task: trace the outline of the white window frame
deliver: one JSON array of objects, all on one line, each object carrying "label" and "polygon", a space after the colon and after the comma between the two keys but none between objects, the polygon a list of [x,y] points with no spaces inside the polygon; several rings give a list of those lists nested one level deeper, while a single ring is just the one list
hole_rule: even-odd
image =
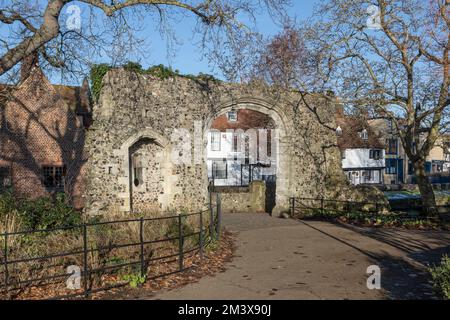
[{"label": "white window frame", "polygon": [[221,151],[221,132],[217,131],[211,131],[211,142],[210,140],[211,147],[210,145],[211,151]]},{"label": "white window frame", "polygon": [[237,122],[238,120],[238,118],[237,111],[231,111],[227,112],[227,118],[229,122]]}]

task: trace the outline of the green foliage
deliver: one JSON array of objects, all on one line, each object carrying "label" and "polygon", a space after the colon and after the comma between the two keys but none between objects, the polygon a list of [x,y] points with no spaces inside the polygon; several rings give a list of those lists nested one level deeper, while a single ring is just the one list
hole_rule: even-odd
[{"label": "green foliage", "polygon": [[128,282],[131,287],[134,288],[135,288],[145,283],[147,278],[147,276],[146,275],[142,275],[139,273],[133,273],[135,274],[130,274],[124,275],[121,277],[123,281],[124,281]]},{"label": "green foliage", "polygon": [[[200,80],[206,82],[212,81],[214,82],[218,82],[220,81],[213,76],[208,74],[199,73],[197,76],[188,74],[188,75],[180,74],[179,70],[174,70],[170,67],[167,67],[161,64],[159,65],[152,66],[146,70],[144,70],[141,64],[134,62],[130,61],[125,64],[122,67],[126,70],[138,73],[139,74],[147,74],[163,80],[177,76],[193,80]],[[107,72],[113,69],[113,67],[107,64],[97,64],[92,67],[90,73],[91,87],[91,91],[95,101],[98,101],[103,84],[102,85],[103,78]]]},{"label": "green foliage", "polygon": [[161,79],[167,79],[171,77],[177,76],[181,76],[180,75],[177,70],[173,71],[170,67],[163,66],[165,65],[160,64],[160,65],[153,66],[148,69],[146,73],[154,76]]},{"label": "green foliage", "polygon": [[441,260],[441,264],[429,269],[429,271],[431,274],[433,282],[433,286],[436,292],[445,299],[450,299],[450,258],[446,255],[444,255]]},{"label": "green foliage", "polygon": [[106,64],[97,64],[92,67],[90,73],[91,86],[91,90],[93,97],[96,101],[98,101],[102,87],[103,87],[103,78],[109,70],[113,69],[110,65]]},{"label": "green foliage", "polygon": [[141,64],[134,62],[130,61],[123,65],[123,67],[124,69],[130,71],[138,73],[143,73],[144,71]]},{"label": "green foliage", "polygon": [[17,199],[11,192],[7,192],[0,195],[0,220],[11,212],[15,212],[20,221],[20,225],[26,230],[44,229],[53,228],[67,227],[82,223],[81,215],[70,206],[67,203],[64,194],[57,194],[55,198],[42,197],[34,200],[22,199]]}]

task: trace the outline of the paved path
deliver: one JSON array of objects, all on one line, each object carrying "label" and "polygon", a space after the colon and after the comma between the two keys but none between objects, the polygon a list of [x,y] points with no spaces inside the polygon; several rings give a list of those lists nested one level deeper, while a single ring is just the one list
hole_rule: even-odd
[{"label": "paved path", "polygon": [[[303,222],[273,218],[264,214],[230,214],[224,216],[224,223],[229,230],[238,232],[236,257],[228,264],[225,272],[203,278],[199,282],[149,297],[146,299],[218,299],[222,300],[233,299],[378,299],[396,298],[400,299],[433,297],[424,265],[437,260],[445,252],[450,253],[450,232],[403,231],[388,229],[373,229],[339,225],[323,222]],[[380,265],[382,272],[382,290],[368,290],[366,286],[367,275],[366,271],[367,267],[374,264]]]}]

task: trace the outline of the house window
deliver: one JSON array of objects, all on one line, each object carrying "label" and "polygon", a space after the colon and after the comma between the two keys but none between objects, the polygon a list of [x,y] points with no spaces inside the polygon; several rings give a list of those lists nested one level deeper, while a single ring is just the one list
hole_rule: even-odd
[{"label": "house window", "polygon": [[237,112],[235,111],[231,111],[227,113],[227,117],[229,122],[237,122],[238,117],[237,116]]},{"label": "house window", "polygon": [[346,159],[346,150],[341,150],[341,159]]},{"label": "house window", "polygon": [[386,144],[387,154],[394,155],[396,155],[398,152],[398,148],[397,139],[393,138],[389,138],[391,139],[386,139]]},{"label": "house window", "polygon": [[359,133],[360,138],[364,140],[368,140],[368,133],[366,129],[365,129],[360,132]]},{"label": "house window", "polygon": [[362,176],[364,180],[364,182],[369,182],[373,180],[373,171],[369,170],[364,170],[366,171],[362,171]]},{"label": "house window", "polygon": [[369,157],[370,159],[379,160],[381,159],[381,150],[377,150],[371,149],[369,153]]},{"label": "house window", "polygon": [[434,161],[433,159],[432,164],[432,171],[430,172],[434,173],[438,173],[443,171],[443,167],[444,163],[443,161]]},{"label": "house window", "polygon": [[227,162],[225,161],[213,161],[212,166],[212,175],[213,179],[227,179]]},{"label": "house window", "polygon": [[221,133],[217,131],[213,131],[212,133],[211,131],[211,150],[214,151],[220,151],[221,147]]},{"label": "house window", "polygon": [[65,177],[66,171],[65,166],[44,166],[42,167],[43,173],[43,183],[46,188],[48,188],[62,190],[64,189]]},{"label": "house window", "polygon": [[238,152],[238,136],[237,134],[233,134],[233,139],[232,148],[233,152]]},{"label": "house window", "polygon": [[7,188],[11,186],[11,180],[10,169],[7,167],[0,167],[0,191],[2,191]]},{"label": "house window", "polygon": [[386,168],[385,170],[386,174],[396,174],[397,172],[397,159],[386,159]]}]

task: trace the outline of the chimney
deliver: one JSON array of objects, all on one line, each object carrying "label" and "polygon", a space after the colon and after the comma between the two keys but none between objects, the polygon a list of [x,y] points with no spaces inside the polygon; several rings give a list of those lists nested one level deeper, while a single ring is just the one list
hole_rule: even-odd
[{"label": "chimney", "polygon": [[34,67],[39,67],[39,56],[37,51],[35,51],[23,59],[22,61],[20,73],[20,78],[21,82],[28,78],[30,76],[31,72]]},{"label": "chimney", "polygon": [[336,105],[335,116],[338,118],[343,118],[345,115],[344,108],[343,104],[340,103]]}]

